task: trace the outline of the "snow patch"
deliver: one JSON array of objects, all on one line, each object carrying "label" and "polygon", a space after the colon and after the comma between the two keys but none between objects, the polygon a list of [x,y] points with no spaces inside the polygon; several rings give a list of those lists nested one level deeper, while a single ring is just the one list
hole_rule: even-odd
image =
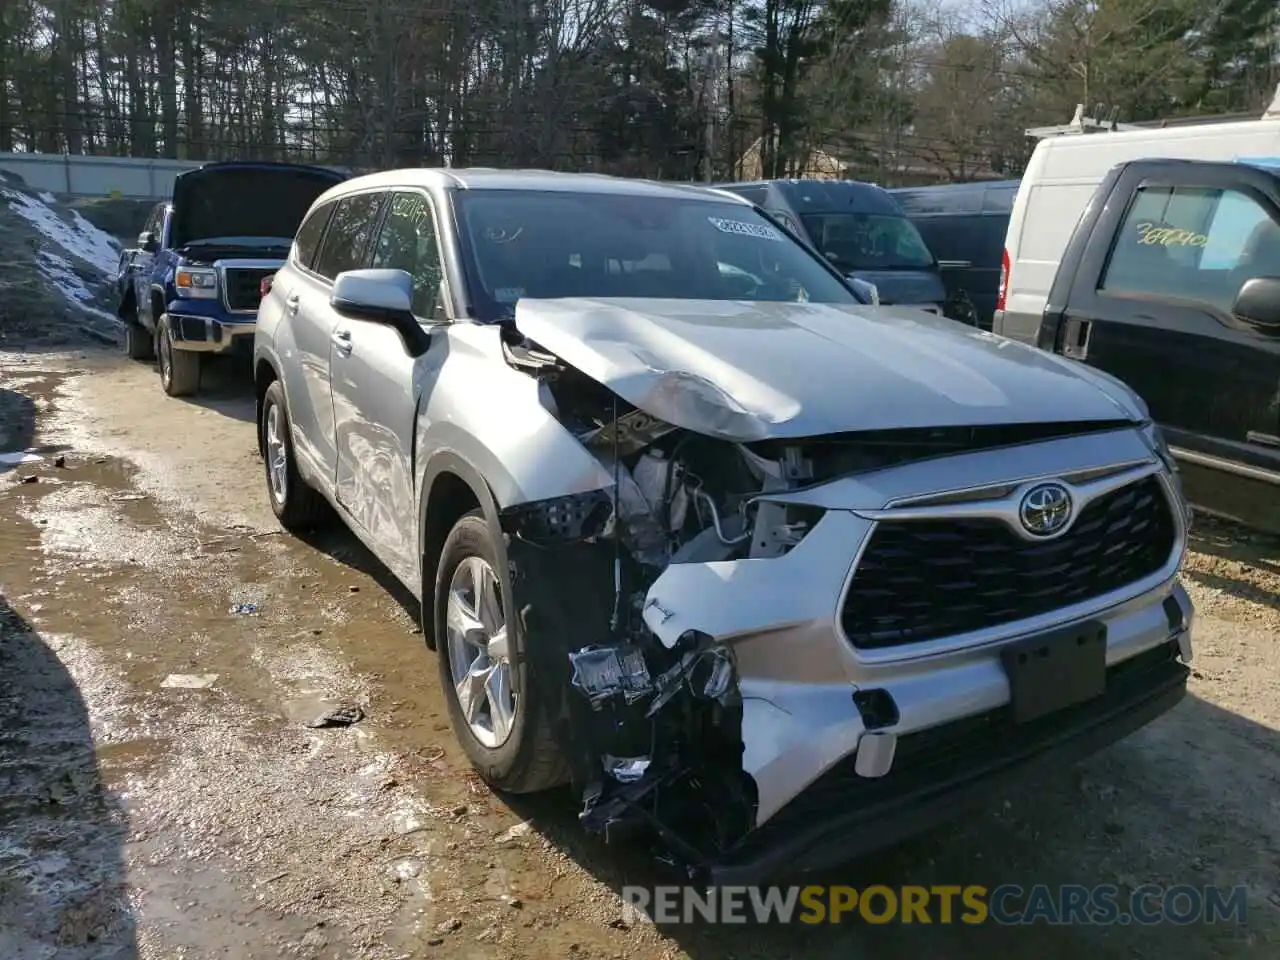
[{"label": "snow patch", "polygon": [[46,191],[38,194],[39,199],[46,204],[49,205],[56,203],[56,197],[51,193]]},{"label": "snow patch", "polygon": [[26,220],[45,237],[69,253],[91,264],[106,276],[113,275],[118,264],[120,251],[117,241],[106,233],[92,226],[77,212],[72,212],[71,222],[62,218],[48,203],[11,189],[0,189],[0,194],[8,200],[11,209]]},{"label": "snow patch", "polygon": [[[53,205],[57,199],[47,192],[39,194],[37,198],[17,190],[0,188],[0,195],[7,200],[11,210],[32,225],[44,239],[52,242],[54,249],[47,247],[38,251],[37,260],[41,275],[60,292],[68,302],[86,313],[114,324],[119,320],[111,313],[96,306],[102,294],[94,289],[99,283],[116,275],[120,255],[119,246],[114,238],[93,226],[76,211],[71,211],[69,220],[63,217]],[[75,261],[81,261],[92,270],[77,269]],[[98,273],[103,276],[95,282],[93,273]]]},{"label": "snow patch", "polygon": [[118,322],[114,315],[95,306],[96,295],[75,271],[70,261],[63,257],[48,250],[41,250],[38,254],[38,260],[42,273],[59,291],[69,302],[89,313],[112,322]]}]

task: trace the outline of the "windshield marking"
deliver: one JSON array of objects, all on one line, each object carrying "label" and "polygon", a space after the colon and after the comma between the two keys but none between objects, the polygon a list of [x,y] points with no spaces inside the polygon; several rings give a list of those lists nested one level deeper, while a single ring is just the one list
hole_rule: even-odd
[{"label": "windshield marking", "polygon": [[783,242],[783,237],[778,231],[769,226],[715,217],[707,217],[708,221],[718,230],[724,233],[737,235],[748,236],[779,242]]}]

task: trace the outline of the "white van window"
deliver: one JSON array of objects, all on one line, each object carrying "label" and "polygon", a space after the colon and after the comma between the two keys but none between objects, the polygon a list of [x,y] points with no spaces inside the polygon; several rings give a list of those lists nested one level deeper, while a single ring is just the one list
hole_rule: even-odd
[{"label": "white van window", "polygon": [[1140,189],[1121,226],[1099,289],[1110,292],[1202,301],[1228,313],[1243,282],[1253,276],[1280,275],[1280,227],[1260,204],[1240,191],[1201,187],[1156,187]]}]

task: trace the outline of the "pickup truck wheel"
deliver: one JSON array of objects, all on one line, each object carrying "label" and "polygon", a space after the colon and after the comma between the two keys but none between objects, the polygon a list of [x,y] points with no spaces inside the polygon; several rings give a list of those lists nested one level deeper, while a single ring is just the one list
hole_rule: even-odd
[{"label": "pickup truck wheel", "polygon": [[126,354],[130,359],[141,361],[155,360],[154,339],[151,334],[140,325],[134,322],[125,321],[125,339],[124,346]]},{"label": "pickup truck wheel", "polygon": [[289,530],[297,530],[314,526],[325,517],[327,504],[323,497],[303,481],[298,472],[292,448],[290,428],[281,385],[277,379],[268,386],[263,399],[260,428],[269,498],[272,510],[283,527]]},{"label": "pickup truck wheel", "polygon": [[162,315],[158,325],[156,349],[162,386],[167,395],[177,397],[190,396],[197,392],[200,384],[201,358],[199,354],[175,349],[170,321],[167,315]]},{"label": "pickup truck wheel", "polygon": [[[518,618],[508,612],[508,583],[486,522],[479,510],[461,517],[447,537],[438,569],[434,593],[434,628],[442,683],[455,735],[475,768],[493,788],[510,793],[532,793],[558,786],[566,781],[566,761],[556,741],[534,677],[527,668],[527,658],[511,655],[522,649]],[[512,690],[513,671],[519,671],[519,695]]]}]

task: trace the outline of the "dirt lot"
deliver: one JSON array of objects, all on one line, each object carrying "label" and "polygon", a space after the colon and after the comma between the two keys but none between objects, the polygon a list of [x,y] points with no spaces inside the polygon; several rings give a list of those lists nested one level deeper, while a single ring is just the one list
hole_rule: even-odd
[{"label": "dirt lot", "polygon": [[[1214,884],[1248,887],[1246,925],[982,928],[847,924],[834,928],[655,927],[625,920],[617,890],[656,878],[640,857],[604,849],[578,832],[571,800],[559,795],[513,806],[476,782],[451,738],[435,672],[402,590],[339,528],[307,544],[279,534],[265,501],[245,383],[229,373],[196,403],[166,399],[151,369],[101,352],[0,354],[0,451],[34,449],[41,460],[0,468],[0,958],[32,958],[558,958],[728,958],[971,957],[1081,958],[1278,956],[1280,929],[1280,544],[1220,524],[1199,524],[1186,578],[1200,611],[1191,697],[1166,718],[1087,763],[1011,794],[993,809],[826,878],[839,883]],[[366,717],[354,726],[313,730],[308,723],[334,704],[359,705]]]}]

